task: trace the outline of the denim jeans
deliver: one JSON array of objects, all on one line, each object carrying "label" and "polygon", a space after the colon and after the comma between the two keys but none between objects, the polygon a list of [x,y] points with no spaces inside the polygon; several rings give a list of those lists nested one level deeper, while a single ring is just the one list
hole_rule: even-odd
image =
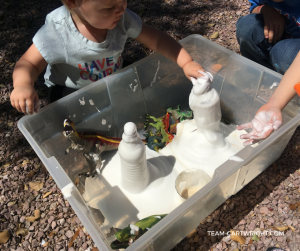
[{"label": "denim jeans", "polygon": [[264,36],[264,22],[262,14],[249,14],[249,15],[240,17],[236,25],[236,34],[238,42],[240,46],[240,51],[243,56],[258,63],[282,74],[286,72],[300,50],[300,38],[283,39],[276,43],[269,43],[268,40]]}]

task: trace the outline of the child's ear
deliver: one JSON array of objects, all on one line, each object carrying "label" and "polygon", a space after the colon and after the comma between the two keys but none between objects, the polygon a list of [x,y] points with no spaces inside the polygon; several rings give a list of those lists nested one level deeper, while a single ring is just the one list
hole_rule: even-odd
[{"label": "child's ear", "polygon": [[76,4],[75,0],[64,0],[62,1],[63,3],[69,10],[74,9],[76,8]]}]

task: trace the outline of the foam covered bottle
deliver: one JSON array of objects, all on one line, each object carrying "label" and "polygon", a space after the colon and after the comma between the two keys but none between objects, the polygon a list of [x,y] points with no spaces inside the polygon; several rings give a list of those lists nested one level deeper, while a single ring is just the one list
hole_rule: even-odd
[{"label": "foam covered bottle", "polygon": [[222,134],[221,133],[219,128],[220,124],[221,116],[220,99],[218,94],[215,89],[211,88],[211,84],[213,80],[212,74],[208,72],[200,72],[203,76],[197,79],[191,78],[193,85],[194,85],[189,97],[189,107],[193,110],[194,118],[197,128],[198,132],[203,133],[208,141],[216,146],[222,147],[226,144]]},{"label": "foam covered bottle", "polygon": [[118,150],[120,156],[121,162],[121,172],[122,186],[128,191],[132,193],[139,193],[143,191],[147,186],[149,182],[149,172],[147,167],[146,154],[146,149],[144,144],[140,138],[137,132],[136,125],[131,122],[127,122],[124,127],[124,131]]}]

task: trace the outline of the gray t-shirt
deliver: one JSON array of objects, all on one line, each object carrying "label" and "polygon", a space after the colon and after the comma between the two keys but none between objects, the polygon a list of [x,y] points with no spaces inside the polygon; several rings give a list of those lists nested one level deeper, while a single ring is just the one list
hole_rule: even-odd
[{"label": "gray t-shirt", "polygon": [[106,76],[111,74],[122,67],[123,60],[120,54],[123,52],[125,43],[128,37],[135,38],[139,36],[142,28],[142,22],[139,16],[130,10],[126,9],[120,20],[114,29],[108,30],[106,40],[100,44],[89,40],[82,35],[77,29],[72,20],[70,13],[64,5],[47,15],[45,23],[36,34],[33,39],[34,44],[48,64],[44,77],[46,86],[59,85],[66,86],[72,88],[79,89]]}]

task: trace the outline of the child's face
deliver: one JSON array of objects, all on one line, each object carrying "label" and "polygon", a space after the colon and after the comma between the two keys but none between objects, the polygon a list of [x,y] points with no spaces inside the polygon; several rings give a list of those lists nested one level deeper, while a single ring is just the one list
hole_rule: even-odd
[{"label": "child's face", "polygon": [[88,23],[95,28],[100,29],[113,29],[121,18],[127,6],[127,0],[89,0],[87,1],[83,1],[80,6],[77,6],[78,14]]}]

